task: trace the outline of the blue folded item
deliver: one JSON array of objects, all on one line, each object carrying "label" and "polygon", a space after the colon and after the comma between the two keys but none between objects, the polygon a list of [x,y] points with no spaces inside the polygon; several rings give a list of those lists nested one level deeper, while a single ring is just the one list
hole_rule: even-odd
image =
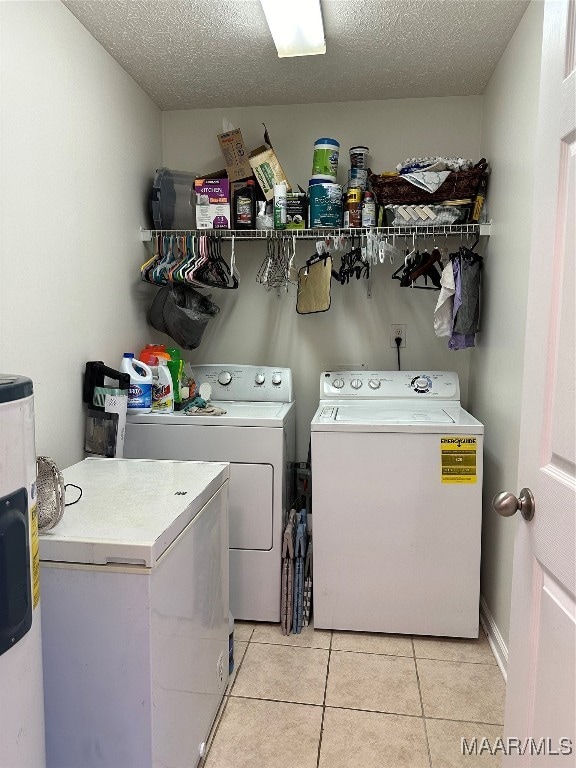
[{"label": "blue folded item", "polygon": [[292,629],[293,633],[298,634],[302,631],[304,607],[304,567],[308,543],[307,520],[307,513],[303,508],[297,516],[298,522],[296,532],[294,552],[295,556],[294,567],[294,599],[293,620]]}]

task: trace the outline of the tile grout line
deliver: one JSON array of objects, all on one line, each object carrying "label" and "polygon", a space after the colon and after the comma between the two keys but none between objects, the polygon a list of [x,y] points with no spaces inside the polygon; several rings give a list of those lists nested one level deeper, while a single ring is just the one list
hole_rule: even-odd
[{"label": "tile grout line", "polygon": [[319,768],[320,762],[321,750],[324,726],[324,722],[326,709],[326,698],[328,682],[332,645],[333,633],[331,630],[328,652],[328,660],[327,665],[325,685],[322,708],[322,713],[320,733],[318,746],[316,768]]},{"label": "tile grout line", "polygon": [[418,661],[416,655],[415,646],[413,636],[411,636],[411,641],[413,652],[413,656],[415,667],[420,703],[421,705],[422,719],[425,735],[428,759],[429,767],[433,768],[429,739],[427,731],[427,727],[424,706],[418,669]]},{"label": "tile grout line", "polygon": [[[317,703],[260,697],[230,695],[230,698],[240,699],[250,701],[260,701],[274,703],[280,703],[289,705],[333,709],[352,712],[360,712],[372,714],[380,714],[395,717],[401,717],[417,719],[424,719],[422,714],[417,715],[405,712],[348,707],[332,705],[325,705]],[[467,720],[460,720],[453,718],[446,717],[428,716],[425,720],[432,720],[456,722],[478,725],[483,725],[497,727],[502,727],[502,723]]]}]

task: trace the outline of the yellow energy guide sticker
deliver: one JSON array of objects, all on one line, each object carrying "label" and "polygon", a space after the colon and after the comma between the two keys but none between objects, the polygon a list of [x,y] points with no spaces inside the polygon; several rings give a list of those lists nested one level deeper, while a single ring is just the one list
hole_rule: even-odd
[{"label": "yellow energy guide sticker", "polygon": [[32,581],[33,603],[33,608],[36,608],[40,599],[40,575],[39,544],[38,519],[37,506],[35,503],[31,509],[31,537],[32,559]]},{"label": "yellow energy guide sticker", "polygon": [[477,482],[477,437],[463,436],[457,436],[445,436],[440,438],[441,456],[441,482],[452,484],[473,484]]}]

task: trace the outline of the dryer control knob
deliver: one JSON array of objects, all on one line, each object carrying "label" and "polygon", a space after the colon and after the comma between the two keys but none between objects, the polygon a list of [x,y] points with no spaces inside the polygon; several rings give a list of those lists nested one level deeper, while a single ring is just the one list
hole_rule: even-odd
[{"label": "dryer control knob", "polygon": [[257,385],[261,385],[265,383],[265,376],[262,374],[260,373],[255,376],[255,382]]},{"label": "dryer control knob", "polygon": [[375,390],[376,389],[380,388],[381,384],[381,381],[376,379],[370,379],[368,383],[370,388]]},{"label": "dryer control knob", "polygon": [[219,384],[220,384],[224,386],[229,385],[232,379],[232,375],[227,371],[223,371],[221,372],[220,372],[217,379]]},{"label": "dryer control knob", "polygon": [[282,382],[282,378],[281,374],[277,373],[276,373],[272,375],[272,384],[275,386],[279,386]]},{"label": "dryer control knob", "polygon": [[344,384],[344,379],[340,378],[333,380],[332,384],[335,388],[339,389],[343,388]]},{"label": "dryer control knob", "polygon": [[360,389],[362,386],[362,381],[359,379],[354,379],[349,383],[351,383],[351,387],[354,389]]}]

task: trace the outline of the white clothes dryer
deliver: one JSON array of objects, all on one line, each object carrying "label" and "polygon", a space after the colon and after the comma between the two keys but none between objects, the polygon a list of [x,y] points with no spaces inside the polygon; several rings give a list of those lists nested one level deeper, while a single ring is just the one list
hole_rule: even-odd
[{"label": "white clothes dryer", "polygon": [[457,373],[406,371],[364,371],[326,372],[321,375],[319,407],[311,423],[312,499],[314,542],[313,580],[314,623],[317,628],[409,634],[467,637],[478,637],[483,455],[483,425],[461,407]]},{"label": "white clothes dryer", "polygon": [[230,523],[230,609],[235,619],[272,622],[280,622],[281,535],[284,512],[292,500],[290,464],[295,458],[295,407],[291,369],[228,364],[224,365],[192,365],[197,385],[210,384],[212,392],[211,403],[227,412],[221,416],[187,415],[180,413],[127,415],[124,458],[225,461],[230,463],[229,519]]}]

